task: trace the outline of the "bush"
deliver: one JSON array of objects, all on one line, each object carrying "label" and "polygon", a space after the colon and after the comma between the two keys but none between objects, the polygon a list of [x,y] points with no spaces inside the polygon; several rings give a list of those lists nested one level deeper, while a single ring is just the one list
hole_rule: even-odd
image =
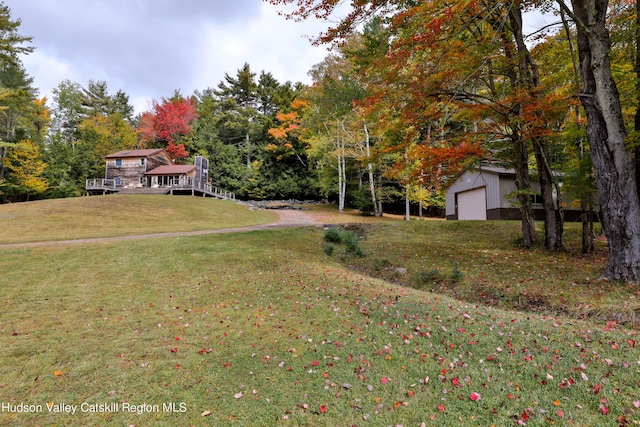
[{"label": "bush", "polygon": [[363,189],[357,191],[352,194],[352,205],[357,208],[361,215],[366,216],[373,216],[375,212],[375,208],[372,199],[370,191]]},{"label": "bush", "polygon": [[451,283],[459,283],[464,277],[464,275],[458,263],[459,262],[455,262],[451,273],[450,278]]},{"label": "bush", "polygon": [[[325,233],[324,240],[330,243],[343,244],[345,248],[344,255],[348,254],[361,257],[366,256],[359,245],[359,236],[353,232],[347,231],[342,232],[335,228],[330,228]],[[330,251],[331,255],[333,253],[333,249],[328,249],[329,244],[324,247],[325,254],[330,255],[327,251]]]},{"label": "bush", "polygon": [[330,228],[325,232],[324,239],[326,242],[335,243],[341,243],[342,241],[342,236],[340,231],[336,228]]},{"label": "bush", "polygon": [[326,255],[331,256],[333,255],[334,250],[334,246],[330,244],[326,244],[323,250]]}]

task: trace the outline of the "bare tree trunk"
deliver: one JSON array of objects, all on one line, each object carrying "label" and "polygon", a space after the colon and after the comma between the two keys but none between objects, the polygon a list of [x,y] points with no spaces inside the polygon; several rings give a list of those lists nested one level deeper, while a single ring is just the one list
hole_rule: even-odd
[{"label": "bare tree trunk", "polygon": [[366,122],[364,123],[365,141],[365,154],[367,157],[367,168],[369,180],[369,184],[373,206],[374,206],[374,213],[376,217],[380,217],[380,211],[377,204],[375,186],[374,181],[373,168],[372,164],[370,160],[371,153],[370,146],[370,136]]},{"label": "bare tree trunk", "polygon": [[[636,58],[635,69],[637,82],[636,83],[636,98],[638,105],[634,119],[634,128],[636,132],[640,132],[640,2],[636,0]],[[636,186],[639,199],[640,197],[640,144],[636,144],[635,153],[636,179]]]},{"label": "bare tree trunk", "polygon": [[[518,201],[521,219],[521,227],[523,239],[523,244],[526,248],[530,248],[537,239],[535,227],[531,196],[531,185],[528,164],[529,151],[521,130],[517,122],[510,122],[508,119],[505,124],[510,128],[510,135],[514,156],[515,182],[518,193],[517,199]],[[519,64],[516,58],[517,52],[514,52],[511,39],[506,33],[504,28],[499,29],[503,24],[493,23],[501,34],[504,53],[507,60],[513,64]],[[517,67],[513,65],[505,69],[505,73],[510,81],[511,85],[514,89],[520,86]],[[516,105],[514,109],[519,116],[521,107]]]},{"label": "bare tree trunk", "polygon": [[405,191],[405,221],[410,221],[410,208],[409,189],[409,185],[407,185]]},{"label": "bare tree trunk", "polygon": [[[536,134],[536,128],[529,133],[533,144],[541,191],[545,229],[545,248],[552,250],[563,250],[563,238],[564,216],[561,203],[560,187],[554,179],[548,153],[548,141]],[[515,2],[509,9],[509,14],[512,32],[515,39],[518,58],[518,77],[517,85],[526,90],[533,99],[539,98],[540,79],[537,66],[524,40],[521,5]],[[554,184],[555,186],[557,199],[554,201]]]},{"label": "bare tree trunk", "polygon": [[[582,229],[582,254],[591,253],[595,249],[593,227],[593,205],[590,199],[587,201],[584,191],[580,198],[580,202]],[[580,92],[580,70],[572,38],[570,27],[564,10],[560,8],[560,13],[565,34],[567,38],[574,72],[573,84],[575,93]],[[590,173],[591,168],[586,166],[583,160],[585,157],[584,142],[582,137],[577,137],[576,142],[577,154],[579,162],[579,171],[581,179],[586,180]],[[580,107],[575,107],[576,121],[577,128],[581,130],[582,124],[582,112]]]},{"label": "bare tree trunk", "polygon": [[530,248],[537,240],[534,217],[533,215],[531,195],[528,193],[532,190],[528,168],[528,151],[525,143],[522,138],[521,133],[514,129],[512,136],[512,143],[514,150],[514,156],[516,179],[516,187],[519,193],[517,197],[519,204],[521,219],[521,227],[523,238],[523,244],[526,248]]},{"label": "bare tree trunk", "polygon": [[[609,243],[609,261],[602,277],[612,280],[622,280],[636,283],[640,282],[640,209],[635,176],[635,167],[630,154],[625,147],[625,131],[618,91],[612,76],[609,59],[610,43],[608,31],[606,27],[606,15],[608,2],[604,0],[572,0],[574,19],[577,27],[579,52],[583,86],[581,100],[587,115],[587,135],[591,150],[601,208],[603,227]],[[560,6],[566,6],[559,0]]]},{"label": "bare tree trunk", "polygon": [[[383,216],[383,207],[382,196],[379,196],[378,199],[378,208],[379,216]],[[382,173],[379,173],[378,176],[378,188],[381,192],[382,190],[382,184],[383,186],[382,179]]]},{"label": "bare tree trunk", "polygon": [[336,135],[337,141],[337,149],[338,171],[338,183],[339,211],[343,212],[345,207],[346,191],[346,158],[345,143],[344,136],[340,134]]}]

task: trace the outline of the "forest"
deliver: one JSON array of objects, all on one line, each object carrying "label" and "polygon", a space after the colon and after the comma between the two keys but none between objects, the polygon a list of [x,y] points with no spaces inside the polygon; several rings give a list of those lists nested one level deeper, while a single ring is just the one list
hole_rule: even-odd
[{"label": "forest", "polygon": [[[640,207],[636,173],[640,171],[639,116],[640,37],[636,2],[626,0],[522,1],[442,1],[373,0],[352,2],[351,12],[312,42],[333,47],[327,57],[309,71],[313,84],[279,82],[267,71],[255,72],[248,62],[215,86],[184,95],[178,91],[154,102],[151,110],[134,116],[127,94],[120,90],[112,92],[106,81],[60,82],[50,100],[41,98],[19,57],[32,51],[31,38],[19,32],[20,21],[4,4],[0,10],[0,201],[4,203],[49,198],[82,196],[85,179],[103,176],[105,155],[126,148],[166,148],[176,162],[189,162],[198,154],[209,158],[212,183],[247,199],[325,199],[337,203],[340,210],[351,204],[366,214],[381,215],[385,204],[397,202],[435,208],[442,206],[446,189],[462,171],[485,163],[515,170],[518,190],[510,196],[521,213],[523,245],[528,248],[540,241],[548,250],[561,251],[564,224],[562,194],[571,192],[583,219],[583,251],[593,248],[593,219],[600,219],[610,245],[611,260],[603,277],[635,281],[640,279]],[[272,5],[285,10],[283,19],[329,18],[337,3],[329,0],[269,0]],[[554,24],[525,35],[524,15],[533,9],[554,17]],[[538,236],[531,210],[535,196],[544,208],[544,236]],[[531,189],[534,180],[541,184],[538,194]]]}]

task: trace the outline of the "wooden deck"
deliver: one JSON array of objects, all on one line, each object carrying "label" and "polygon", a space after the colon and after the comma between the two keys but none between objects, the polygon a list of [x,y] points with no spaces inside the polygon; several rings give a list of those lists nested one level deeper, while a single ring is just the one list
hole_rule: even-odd
[{"label": "wooden deck", "polygon": [[102,193],[103,194],[117,193],[128,194],[188,194],[206,197],[213,197],[225,200],[236,200],[235,193],[213,186],[207,183],[198,182],[191,179],[181,179],[180,181],[169,186],[159,187],[120,187],[115,185],[115,180],[109,179],[87,179],[85,189],[90,194]]}]

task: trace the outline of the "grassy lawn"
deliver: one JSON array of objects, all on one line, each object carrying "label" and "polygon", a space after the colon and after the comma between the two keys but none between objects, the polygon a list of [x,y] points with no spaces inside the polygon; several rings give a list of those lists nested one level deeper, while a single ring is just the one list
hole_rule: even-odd
[{"label": "grassy lawn", "polygon": [[[0,404],[33,405],[34,413],[0,412],[0,425],[307,426],[451,426],[574,425],[611,426],[640,424],[640,358],[638,330],[630,319],[606,320],[593,309],[579,319],[559,307],[587,303],[611,314],[614,301],[628,317],[639,290],[594,281],[603,265],[602,250],[584,258],[572,252],[550,255],[539,249],[524,253],[517,248],[518,223],[450,223],[439,221],[350,225],[346,228],[361,236],[359,243],[366,256],[354,257],[337,242],[329,257],[323,230],[312,227],[69,246],[1,250],[0,303]],[[76,414],[50,412],[46,403],[76,405]],[[457,262],[460,272],[455,281],[450,278]],[[572,246],[578,230],[569,231]],[[604,293],[594,302],[590,292]]]},{"label": "grassy lawn", "polygon": [[60,199],[0,205],[0,244],[119,236],[169,232],[192,231],[239,227],[262,224],[277,221],[277,216],[271,211],[250,211],[247,207],[234,202],[214,199],[188,196],[142,195],[109,195],[87,197],[72,199]]}]

